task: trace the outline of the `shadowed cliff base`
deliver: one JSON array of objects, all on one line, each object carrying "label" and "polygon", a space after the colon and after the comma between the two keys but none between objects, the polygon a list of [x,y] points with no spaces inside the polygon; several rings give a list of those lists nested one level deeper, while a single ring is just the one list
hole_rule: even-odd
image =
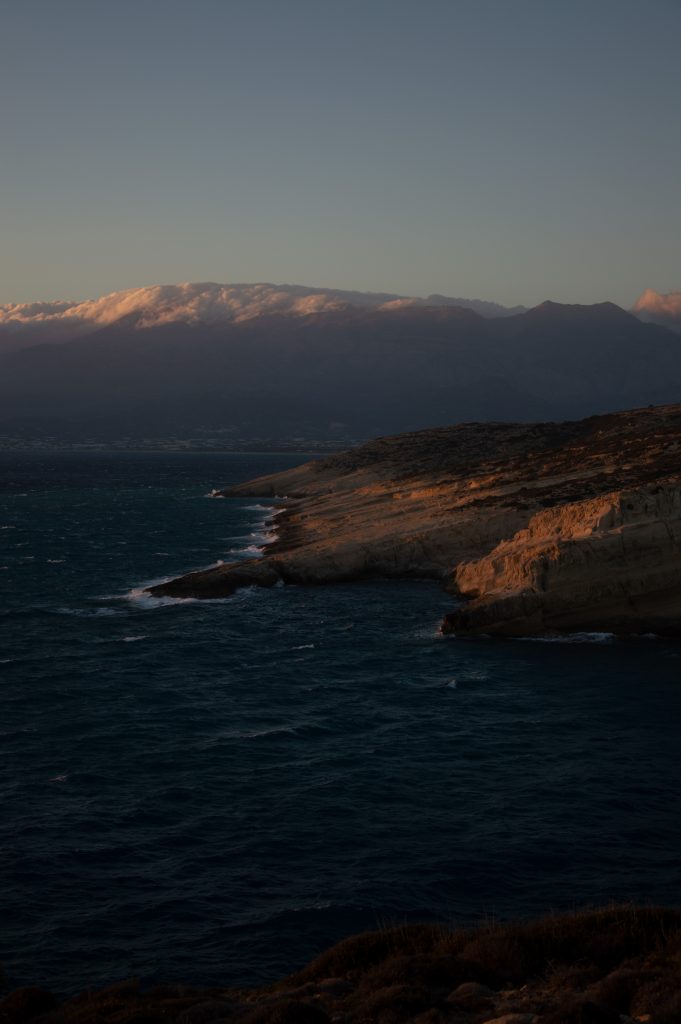
[{"label": "shadowed cliff base", "polygon": [[276,539],[262,558],[221,565],[152,587],[151,595],[201,598],[224,597],[245,586],[271,586],[276,583],[317,584],[368,578],[431,578],[463,601],[443,622],[444,632],[519,636],[578,631],[608,631],[620,634],[681,635],[681,404],[627,411],[562,423],[473,423],[381,438],[359,448],[223,491],[224,497],[268,497],[280,500]]},{"label": "shadowed cliff base", "polygon": [[326,951],[299,972],[275,984],[256,989],[197,989],[175,983],[144,988],[135,979],[60,1001],[41,988],[18,989],[0,1002],[0,1021],[11,1024],[166,1024],[217,1024],[222,1021],[249,1024],[449,1024],[594,1024],[677,1024],[681,1017],[681,911],[658,908],[615,907],[544,918],[527,923],[488,924],[474,929],[452,930],[440,925],[404,925],[353,936]]}]

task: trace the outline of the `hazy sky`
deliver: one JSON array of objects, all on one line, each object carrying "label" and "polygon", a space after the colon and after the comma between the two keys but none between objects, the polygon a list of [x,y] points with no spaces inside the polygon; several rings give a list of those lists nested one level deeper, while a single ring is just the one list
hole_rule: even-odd
[{"label": "hazy sky", "polygon": [[435,292],[513,302],[612,300],[629,306],[646,285],[664,291],[681,288],[681,0],[190,0],[5,0],[0,9],[0,302],[86,297],[137,285],[183,281],[269,281],[421,294]]}]

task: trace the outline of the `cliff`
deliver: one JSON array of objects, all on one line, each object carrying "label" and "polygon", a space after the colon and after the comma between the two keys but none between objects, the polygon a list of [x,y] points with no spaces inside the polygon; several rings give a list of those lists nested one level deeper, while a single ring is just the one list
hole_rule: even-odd
[{"label": "cliff", "polygon": [[681,405],[634,410],[565,423],[472,423],[379,439],[360,448],[220,492],[229,497],[264,496],[279,498],[282,506],[276,521],[278,537],[263,558],[219,566],[150,588],[154,596],[222,597],[245,585],[271,586],[277,582],[311,584],[365,578],[435,578],[456,596],[470,600],[445,618],[444,630],[458,633],[541,633],[567,629],[676,634],[681,631]]},{"label": "cliff", "polygon": [[510,635],[556,631],[597,631],[680,635],[681,626],[681,477],[631,490],[616,491],[599,498],[559,506],[533,516],[527,526],[483,558],[459,565],[454,576],[459,593],[474,600],[446,617],[443,631]]}]

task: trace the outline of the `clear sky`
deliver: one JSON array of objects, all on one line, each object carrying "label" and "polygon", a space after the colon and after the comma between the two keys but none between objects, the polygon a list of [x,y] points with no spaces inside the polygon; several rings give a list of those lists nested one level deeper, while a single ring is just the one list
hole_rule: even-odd
[{"label": "clear sky", "polygon": [[681,287],[681,0],[181,0],[5,0],[0,9],[0,302],[89,297],[126,287],[182,281],[271,281],[424,295],[433,292],[529,304],[545,300],[588,302],[609,299],[628,307],[646,285],[665,292]]}]

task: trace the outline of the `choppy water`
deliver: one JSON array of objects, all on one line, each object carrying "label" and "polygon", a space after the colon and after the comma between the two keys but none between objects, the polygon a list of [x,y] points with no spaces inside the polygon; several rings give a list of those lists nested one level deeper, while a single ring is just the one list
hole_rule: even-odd
[{"label": "choppy water", "polygon": [[487,914],[511,916],[616,899],[680,903],[681,804],[679,727],[681,647],[657,641],[583,643],[475,642],[438,637],[436,625],[451,601],[430,583],[381,583],[244,592],[225,602],[154,603],[125,596],[142,583],[233,556],[230,551],[261,543],[264,512],[255,501],[207,500],[210,488],[297,463],[298,455],[123,454],[0,455],[0,793],[1,809],[0,957],[13,986],[33,981],[65,993],[132,975],[204,983],[255,982],[297,967],[338,937],[384,921],[426,918],[465,923]]}]

